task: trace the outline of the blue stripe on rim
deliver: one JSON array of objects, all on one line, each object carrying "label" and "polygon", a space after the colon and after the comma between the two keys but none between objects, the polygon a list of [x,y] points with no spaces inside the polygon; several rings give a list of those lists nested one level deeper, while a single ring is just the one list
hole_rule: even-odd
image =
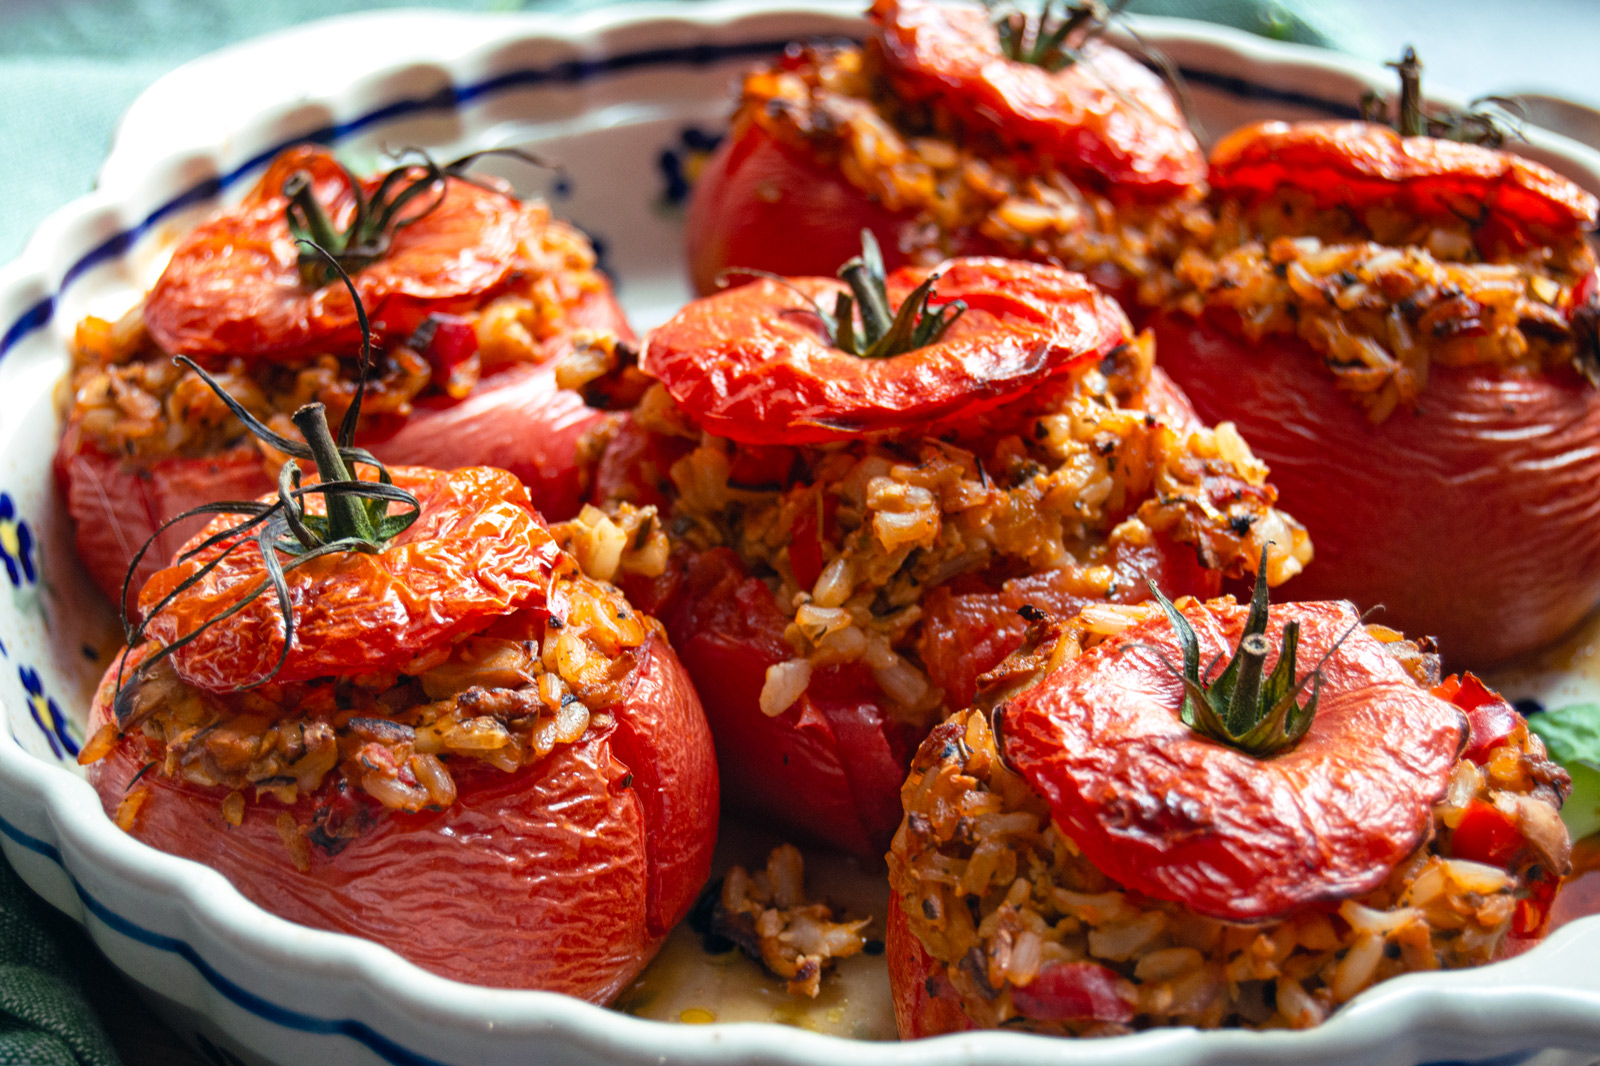
[{"label": "blue stripe on rim", "polygon": [[[344,123],[326,126],[264,150],[226,174],[200,182],[160,206],[138,224],[111,237],[80,257],[66,272],[56,293],[37,302],[0,334],[0,358],[4,358],[23,338],[51,322],[59,296],[89,270],[126,253],[134,243],[163,219],[180,210],[210,200],[293,144],[308,142],[330,144],[375,125],[423,112],[449,111],[507,91],[550,85],[569,85],[645,68],[682,65],[703,66],[724,60],[765,56],[782,51],[788,39],[723,45],[703,44],[685,47],[649,49],[604,58],[569,60],[546,67],[515,70],[461,87],[447,86],[427,96],[401,99]],[[1309,94],[1262,85],[1230,74],[1180,67],[1182,79],[1242,98],[1274,101],[1323,112],[1332,117],[1360,117],[1357,109],[1345,103],[1326,100]]]},{"label": "blue stripe on rim", "polygon": [[[263,1019],[288,1029],[315,1035],[349,1037],[396,1066],[443,1066],[447,1064],[401,1047],[363,1023],[349,1019],[327,1020],[280,1006],[237,985],[214,969],[188,943],[147,929],[122,916],[88,894],[66,870],[57,847],[24,832],[0,816],[0,832],[18,844],[50,860],[62,869],[86,907],[109,928],[141,943],[183,958],[214,988],[233,1003]],[[1537,1049],[1507,1053],[1485,1059],[1426,1063],[1419,1066],[1517,1066],[1539,1053]]]},{"label": "blue stripe on rim", "polygon": [[91,895],[65,870],[59,850],[49,843],[24,832],[0,817],[0,832],[21,846],[43,856],[62,868],[85,906],[95,917],[117,933],[158,950],[181,957],[214,989],[236,1005],[267,1021],[291,1030],[319,1036],[343,1036],[354,1040],[394,1066],[448,1066],[444,1062],[407,1049],[358,1021],[347,1019],[323,1019],[278,1005],[240,986],[220,973],[186,942],[147,929],[117,913]]}]

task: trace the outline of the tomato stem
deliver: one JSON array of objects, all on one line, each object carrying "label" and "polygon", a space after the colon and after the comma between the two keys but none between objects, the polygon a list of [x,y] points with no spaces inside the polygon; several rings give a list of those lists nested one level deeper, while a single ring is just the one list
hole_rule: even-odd
[{"label": "tomato stem", "polygon": [[[347,273],[356,273],[387,255],[397,233],[429,216],[444,203],[449,178],[488,188],[492,187],[466,175],[466,168],[483,156],[506,155],[543,167],[543,160],[515,149],[493,149],[470,153],[442,166],[426,152],[414,147],[399,153],[399,164],[383,174],[369,197],[364,193],[362,184],[348,169],[335,162],[338,178],[354,202],[349,224],[341,231],[316,197],[312,174],[301,169],[286,179],[282,191],[288,201],[285,211],[289,233],[303,245],[307,242],[326,253],[326,257],[303,246],[297,259],[303,286],[316,289],[335,280],[334,265]],[[435,195],[419,209],[409,209],[417,198],[431,191]]]},{"label": "tomato stem", "polygon": [[1398,105],[1398,131],[1404,136],[1420,136],[1426,132],[1426,123],[1422,108],[1420,85],[1422,66],[1413,47],[1407,45],[1399,62],[1385,64],[1398,72],[1401,84]]},{"label": "tomato stem", "polygon": [[1515,135],[1523,116],[1520,103],[1504,97],[1487,96],[1474,99],[1464,111],[1430,111],[1425,104],[1420,86],[1423,67],[1414,48],[1408,45],[1399,61],[1386,63],[1399,75],[1400,87],[1395,114],[1391,120],[1388,103],[1375,90],[1364,93],[1360,102],[1360,112],[1364,120],[1392,127],[1403,136],[1423,136],[1493,147],[1501,146],[1509,135]]},{"label": "tomato stem", "polygon": [[[1198,638],[1189,622],[1152,582],[1149,587],[1177,633],[1185,662],[1180,676],[1185,690],[1179,714],[1184,724],[1207,737],[1262,758],[1292,747],[1307,733],[1314,717],[1322,686],[1322,666],[1360,623],[1359,619],[1305,675],[1296,680],[1296,660],[1299,638],[1299,621],[1289,621],[1283,628],[1278,662],[1263,680],[1266,659],[1272,648],[1266,634],[1269,617],[1265,548],[1260,559],[1250,608],[1241,638],[1228,665],[1210,682],[1202,680]],[[1309,697],[1302,705],[1297,697],[1309,686]],[[1204,671],[1210,675],[1220,653]]]},{"label": "tomato stem", "polygon": [[[967,308],[966,302],[958,300],[930,309],[940,274],[932,272],[902,303],[898,310],[891,312],[887,289],[887,279],[880,248],[869,230],[862,229],[862,253],[846,262],[839,270],[839,277],[847,282],[851,293],[839,293],[832,317],[818,311],[836,348],[864,358],[889,358],[936,343]],[[861,332],[855,330],[855,307],[860,306]]]},{"label": "tomato stem", "polygon": [[[321,479],[324,483],[353,481],[326,420],[324,404],[317,402],[302,406],[290,417],[302,434],[313,455]],[[340,492],[325,492],[330,539],[372,541],[376,537],[363,499]]]},{"label": "tomato stem", "polygon": [[[1112,18],[1121,12],[1128,0],[1117,0],[1109,6],[1097,0],[1067,5],[1059,22],[1054,17],[1054,0],[1046,0],[1038,14],[1032,17],[1007,5],[1005,10],[993,18],[1002,54],[1013,61],[1038,66],[1052,72],[1067,68],[1081,58],[1080,50],[1085,41],[1102,31]],[[1001,6],[998,0],[984,0],[992,11]]]}]

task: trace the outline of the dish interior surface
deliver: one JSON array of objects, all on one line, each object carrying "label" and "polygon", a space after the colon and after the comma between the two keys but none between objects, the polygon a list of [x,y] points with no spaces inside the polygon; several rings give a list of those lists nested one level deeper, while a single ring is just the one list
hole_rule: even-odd
[{"label": "dish interior surface", "polygon": [[[106,193],[104,209],[63,212],[46,225],[28,251],[35,274],[14,267],[0,288],[0,552],[8,575],[0,599],[0,692],[10,738],[30,757],[75,775],[90,692],[121,639],[112,613],[78,570],[67,524],[52,489],[49,459],[57,433],[56,396],[74,326],[86,313],[115,318],[132,306],[158,274],[174,239],[217,204],[243,195],[275,149],[306,137],[333,143],[357,173],[376,167],[387,149],[418,145],[442,159],[488,147],[522,147],[554,165],[540,170],[501,157],[481,164],[588,232],[640,332],[664,320],[690,296],[682,265],[683,209],[689,183],[717,140],[738,72],[795,36],[860,34],[860,21],[840,14],[788,11],[709,29],[602,34],[572,46],[533,40],[522,52],[489,44],[450,63],[372,76],[333,99],[242,117],[229,145],[200,158],[161,159],[157,146],[118,146],[118,151],[150,153],[144,186]],[[777,1021],[830,1034],[892,1040],[894,1027],[882,957],[852,958],[816,1002],[793,999],[742,956],[705,954],[696,935],[680,927],[649,971],[623,996],[619,1006],[641,1017],[682,1022]],[[1243,66],[1237,54],[1174,23],[1152,23],[1147,37],[1173,57],[1186,75],[1199,128],[1211,137],[1258,118],[1350,117],[1363,80],[1273,45],[1281,59]],[[1511,696],[1552,705],[1600,698],[1600,624],[1593,619],[1559,646],[1491,678]],[[39,861],[37,819],[8,807],[0,816],[6,853],[54,903],[116,926],[94,907],[118,902],[71,883]],[[807,855],[810,880],[854,916],[874,914],[879,938],[887,891],[879,872],[827,855]],[[174,994],[168,1015],[216,1050],[214,1061],[294,1061],[252,1039],[235,1040],[215,1013],[195,1011],[189,996]],[[718,862],[762,863],[771,840],[757,832],[726,826]],[[348,1048],[351,1062],[435,1061],[405,1058],[346,1032],[329,1036]],[[1529,151],[1600,187],[1587,159],[1535,147]],[[238,52],[241,73],[292,46],[292,35]],[[425,91],[444,83],[454,92]]]}]

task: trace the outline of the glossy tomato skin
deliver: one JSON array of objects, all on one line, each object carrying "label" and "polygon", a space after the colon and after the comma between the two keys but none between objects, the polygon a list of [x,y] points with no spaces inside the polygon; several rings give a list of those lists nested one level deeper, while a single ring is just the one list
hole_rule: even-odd
[{"label": "glossy tomato skin", "polygon": [[624,586],[637,606],[661,619],[698,690],[716,742],[724,797],[730,811],[778,824],[806,838],[864,856],[880,856],[900,819],[899,789],[917,737],[893,721],[887,699],[864,667],[836,667],[816,672],[807,693],[780,715],[768,718],[759,708],[767,668],[794,656],[782,634],[787,623],[765,583],[748,576],[732,551],[716,550],[678,558],[664,579]]},{"label": "glossy tomato skin", "polygon": [[[1276,606],[1265,633],[1270,647],[1280,647],[1285,623],[1298,623],[1300,662],[1323,664],[1317,709],[1307,732],[1294,746],[1263,759],[1211,740],[1185,725],[1176,711],[1183,701],[1182,680],[1161,664],[1184,658],[1171,624],[1164,617],[1141,623],[1088,650],[1004,704],[1004,730],[1007,760],[1050,805],[1052,818],[1099,870],[1124,887],[1225,921],[1248,922],[1280,918],[1301,907],[1348,898],[1374,889],[1431,834],[1433,806],[1444,796],[1465,729],[1458,709],[1419,687],[1383,645],[1362,629],[1349,603],[1307,603]],[[1199,635],[1203,663],[1218,648],[1237,648],[1248,610],[1227,600],[1187,607],[1184,615]],[[1137,644],[1145,655],[1125,654]]]},{"label": "glossy tomato skin", "polygon": [[[671,927],[687,912],[709,872],[718,808],[717,777],[709,733],[686,675],[665,641],[657,635],[642,649],[629,695],[611,708],[615,725],[591,728],[579,741],[512,775],[484,767],[453,770],[460,797],[448,810],[410,814],[378,813],[373,827],[332,856],[313,846],[310,872],[297,871],[275,826],[282,807],[270,801],[248,805],[241,826],[228,826],[218,810],[226,791],[199,787],[152,771],[132,780],[157,752],[141,733],[130,734],[88,772],[109,814],[114,813],[131,786],[148,790],[131,832],[146,844],[215,868],[251,901],[290,921],[374,940],[433,973],[472,984],[557,991],[605,1004],[645,966]],[[97,693],[90,730],[107,720],[115,667]],[[300,824],[309,823],[314,799],[305,796],[290,810]]]},{"label": "glossy tomato skin", "polygon": [[[553,362],[567,342],[555,344],[546,362],[514,364],[486,375],[467,397],[457,402],[436,394],[423,397],[403,423],[377,426],[357,438],[383,462],[451,469],[471,465],[490,465],[510,470],[526,484],[534,506],[549,520],[562,520],[575,514],[584,500],[584,486],[577,455],[580,439],[605,416],[555,384]],[[69,422],[53,459],[57,485],[73,522],[76,551],[95,583],[115,603],[134,553],[165,521],[204,503],[255,498],[273,488],[273,476],[254,444],[240,444],[210,457],[146,459],[108,456]],[[633,333],[608,286],[587,296],[570,311],[572,329],[606,330],[631,341]],[[135,592],[205,520],[197,519],[164,532],[143,560],[128,587]]]},{"label": "glossy tomato skin", "polygon": [[1437,637],[1448,664],[1487,665],[1546,644],[1579,622],[1600,598],[1600,543],[1592,535],[1600,515],[1600,394],[1569,372],[1519,377],[1489,369],[1434,366],[1416,409],[1400,409],[1376,426],[1338,389],[1320,357],[1298,338],[1272,335],[1249,345],[1207,320],[1162,314],[1152,321],[1162,364],[1208,422],[1231,420],[1271,471],[1283,507],[1306,525],[1316,546],[1317,560],[1286,591],[1299,600],[1350,598],[1363,608],[1384,605],[1375,619],[1394,629]]},{"label": "glossy tomato skin", "polygon": [[717,291],[725,271],[728,284],[739,285],[751,279],[737,274],[738,269],[759,269],[787,276],[829,276],[861,249],[860,231],[871,230],[881,247],[887,269],[894,270],[906,263],[901,232],[913,220],[908,213],[892,211],[851,184],[834,165],[826,164],[779,140],[756,122],[737,122],[734,129],[712,154],[694,185],[688,205],[685,247],[693,286],[702,296]]},{"label": "glossy tomato skin", "polygon": [[[1122,309],[1081,275],[1047,265],[985,257],[948,259],[938,267],[937,304],[964,303],[967,309],[933,342],[890,359],[862,358],[838,348],[806,300],[827,306],[848,289],[842,281],[821,277],[766,280],[695,301],[650,334],[640,355],[640,369],[657,379],[698,428],[745,445],[805,445],[857,440],[872,434],[910,437],[951,432],[968,438],[1012,432],[1056,397],[1075,371],[1095,363],[1133,338]],[[891,273],[885,284],[890,307],[899,307],[934,271],[910,266]]]},{"label": "glossy tomato skin", "polygon": [[[182,238],[146,300],[142,316],[153,339],[166,352],[188,355],[203,363],[219,357],[290,359],[330,351],[347,355],[360,349],[361,335],[354,301],[337,278],[312,290],[304,287],[299,271],[300,250],[287,224],[285,184],[297,175],[308,178],[313,195],[334,227],[345,226],[354,212],[357,190],[329,149],[303,143],[280,152],[240,204],[216,213]],[[384,255],[354,273],[353,282],[376,335],[384,340],[409,335],[432,313],[458,313],[471,310],[512,275],[527,223],[520,204],[505,191],[457,178],[446,178],[431,208],[394,231]],[[369,201],[384,179],[374,176],[353,181]]]}]

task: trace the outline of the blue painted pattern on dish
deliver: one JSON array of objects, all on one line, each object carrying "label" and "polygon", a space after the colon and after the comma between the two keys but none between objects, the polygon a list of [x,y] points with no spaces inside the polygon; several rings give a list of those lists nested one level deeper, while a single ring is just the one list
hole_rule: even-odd
[{"label": "blue painted pattern on dish", "polygon": [[45,692],[41,677],[36,670],[28,666],[19,666],[19,675],[33,720],[45,737],[53,755],[58,759],[68,756],[76,758],[80,749],[79,742],[71,733],[68,721],[56,700]]},{"label": "blue painted pattern on dish", "polygon": [[659,201],[665,206],[676,208],[682,206],[686,201],[692,186],[710,155],[722,140],[721,134],[692,126],[682,128],[676,142],[661,150],[657,159],[657,168],[665,184]]},{"label": "blue painted pattern on dish", "polygon": [[34,553],[35,541],[29,525],[20,515],[10,494],[0,491],[0,559],[12,586],[18,588],[36,583],[38,579],[37,567]]}]

